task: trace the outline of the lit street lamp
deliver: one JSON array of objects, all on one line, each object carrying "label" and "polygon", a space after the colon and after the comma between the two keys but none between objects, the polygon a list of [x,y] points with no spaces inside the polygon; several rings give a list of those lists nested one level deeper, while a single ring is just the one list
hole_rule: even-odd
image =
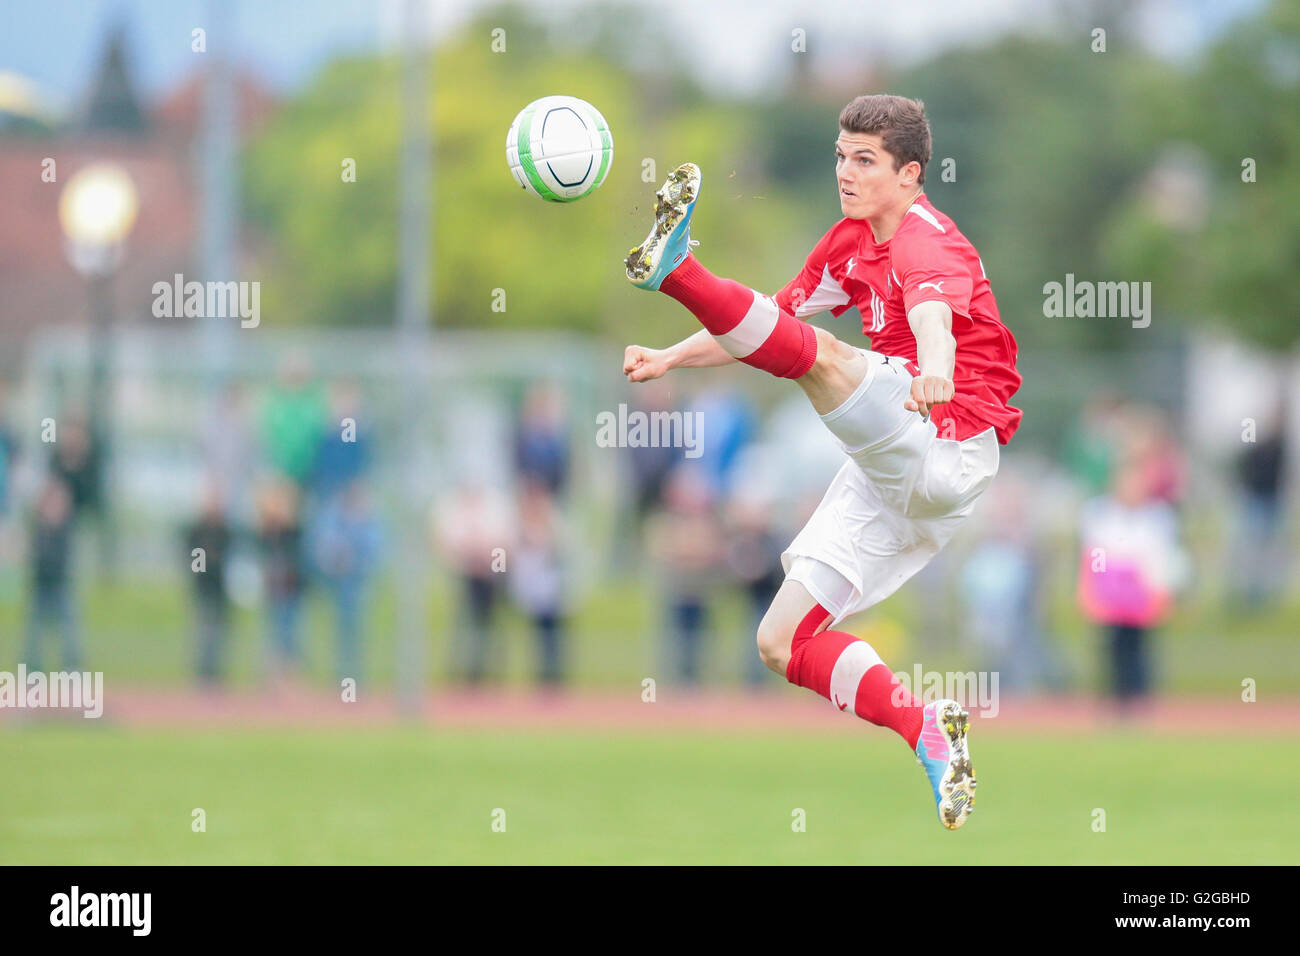
[{"label": "lit street lamp", "polygon": [[135,222],[138,209],[137,193],[133,182],[124,169],[110,163],[98,163],[82,168],[66,185],[59,199],[59,216],[66,240],[65,250],[72,265],[82,276],[95,277],[111,275],[120,263],[123,243]]},{"label": "lit street lamp", "polygon": [[122,260],[125,241],[135,223],[138,211],[138,198],[135,185],[125,170],[114,164],[100,162],[79,170],[64,187],[59,200],[59,217],[65,238],[65,251],[70,263],[87,282],[92,312],[91,337],[91,379],[88,398],[87,427],[90,446],[89,477],[85,503],[97,512],[99,520],[100,572],[112,568],[113,534],[105,484],[111,444],[110,391],[108,377],[108,360],[114,319],[111,280]]}]

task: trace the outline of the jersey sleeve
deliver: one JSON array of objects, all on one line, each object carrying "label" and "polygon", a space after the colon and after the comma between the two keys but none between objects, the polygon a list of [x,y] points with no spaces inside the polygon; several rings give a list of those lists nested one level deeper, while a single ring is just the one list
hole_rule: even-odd
[{"label": "jersey sleeve", "polygon": [[897,236],[891,246],[891,265],[894,280],[898,282],[903,292],[905,310],[909,312],[917,304],[928,301],[942,301],[949,305],[954,314],[969,316],[974,283],[969,267],[958,249],[940,232],[931,233],[923,223],[921,228],[909,234]]},{"label": "jersey sleeve", "polygon": [[830,263],[834,244],[835,228],[831,229],[820,240],[809,255],[800,273],[773,297],[781,309],[799,318],[809,317],[828,309],[837,317],[851,307],[850,297],[830,274]]}]

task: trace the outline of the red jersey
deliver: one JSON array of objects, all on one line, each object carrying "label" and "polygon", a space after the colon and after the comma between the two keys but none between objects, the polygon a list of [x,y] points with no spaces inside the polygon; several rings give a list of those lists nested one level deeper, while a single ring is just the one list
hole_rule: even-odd
[{"label": "red jersey", "polygon": [[844,218],[834,225],[816,245],[799,274],[774,297],[782,309],[802,319],[829,308],[836,317],[856,305],[863,316],[863,334],[870,337],[873,351],[917,362],[917,344],[906,315],[918,303],[934,300],[946,302],[952,310],[952,333],[956,342],[953,401],[933,408],[930,414],[942,438],[962,440],[994,427],[999,443],[1006,444],[1019,425],[1023,413],[1007,403],[1023,381],[1016,369],[1017,345],[1010,331],[1003,325],[978,253],[951,221],[922,195],[909,208],[892,239],[877,244],[867,221]]}]

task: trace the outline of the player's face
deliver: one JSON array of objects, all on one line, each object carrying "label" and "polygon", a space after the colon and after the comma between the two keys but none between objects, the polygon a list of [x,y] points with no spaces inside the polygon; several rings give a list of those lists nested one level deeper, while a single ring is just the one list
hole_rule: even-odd
[{"label": "player's face", "polygon": [[835,142],[836,173],[841,208],[844,216],[854,219],[868,219],[887,211],[905,195],[910,195],[915,188],[914,181],[911,185],[905,184],[911,164],[906,164],[899,170],[894,170],[894,157],[884,149],[881,135],[842,131]]}]

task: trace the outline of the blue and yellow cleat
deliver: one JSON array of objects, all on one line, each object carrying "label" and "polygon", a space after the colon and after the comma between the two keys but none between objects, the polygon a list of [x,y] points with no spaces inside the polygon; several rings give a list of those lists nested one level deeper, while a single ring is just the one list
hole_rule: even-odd
[{"label": "blue and yellow cleat", "polygon": [[649,290],[658,290],[664,278],[682,263],[695,243],[689,237],[690,220],[699,195],[702,177],[699,167],[691,163],[685,163],[674,170],[656,196],[654,225],[644,242],[631,250],[625,261],[627,278],[637,287]]},{"label": "blue and yellow cleat", "polygon": [[924,768],[934,793],[940,821],[947,829],[956,829],[962,826],[973,807],[976,785],[966,737],[970,717],[955,700],[943,699],[925,706],[923,712],[923,725],[916,749],[917,760]]}]

